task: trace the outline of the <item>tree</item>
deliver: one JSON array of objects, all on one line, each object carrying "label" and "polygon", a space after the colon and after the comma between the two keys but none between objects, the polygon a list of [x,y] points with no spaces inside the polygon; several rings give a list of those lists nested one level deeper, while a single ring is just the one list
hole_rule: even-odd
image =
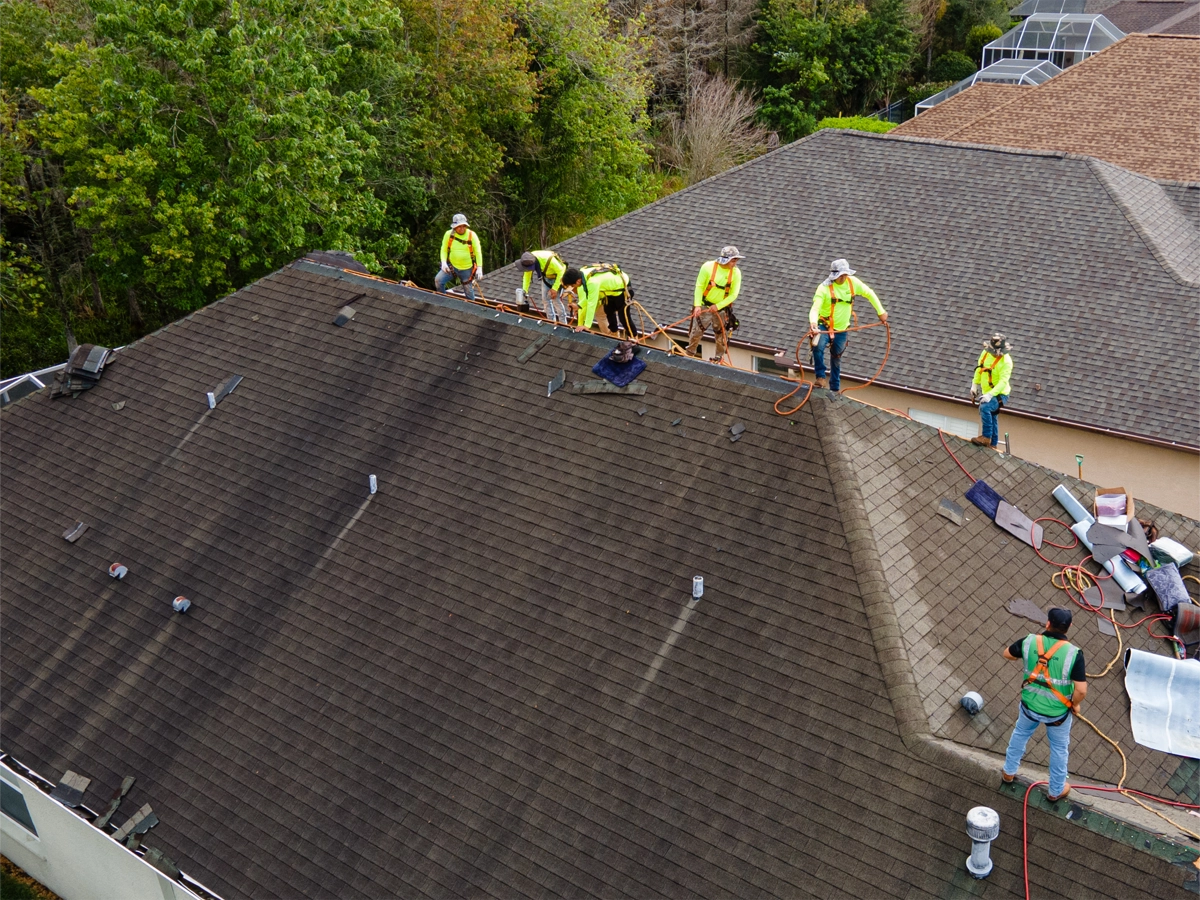
[{"label": "tree", "polygon": [[909,11],[902,0],[873,0],[868,5],[852,0],[769,0],[761,22],[762,38],[757,47],[764,63],[763,117],[790,139],[812,132],[819,118],[834,113],[856,114],[866,111],[878,101],[890,99],[910,63],[916,42]]},{"label": "tree", "polygon": [[758,109],[749,93],[737,88],[720,74],[698,76],[693,78],[683,115],[669,114],[662,134],[660,155],[664,163],[680,174],[685,186],[696,183],[763,153],[767,147],[767,131],[755,123]]},{"label": "tree", "polygon": [[655,82],[654,100],[659,108],[672,109],[686,102],[697,76],[719,73],[727,80],[736,80],[746,67],[746,55],[756,36],[755,16],[760,0],[662,0],[647,4],[642,14],[650,49],[649,67]]},{"label": "tree", "polygon": [[969,77],[977,71],[977,67],[970,57],[958,51],[948,51],[935,59],[928,75],[931,81],[938,82],[956,82]]},{"label": "tree", "polygon": [[394,26],[389,11],[367,4],[290,3],[266,0],[245,7],[230,0],[185,0],[169,6],[148,0],[105,0],[96,21],[97,43],[56,48],[53,71],[60,81],[31,93],[46,108],[37,129],[40,142],[63,161],[75,221],[93,236],[93,264],[109,287],[125,291],[136,326],[144,294],[168,316],[188,311],[318,245],[357,250],[358,236],[379,220],[384,207],[364,186],[363,171],[376,143],[369,129],[371,107],[363,93],[336,94],[329,86],[351,53],[343,34]]}]

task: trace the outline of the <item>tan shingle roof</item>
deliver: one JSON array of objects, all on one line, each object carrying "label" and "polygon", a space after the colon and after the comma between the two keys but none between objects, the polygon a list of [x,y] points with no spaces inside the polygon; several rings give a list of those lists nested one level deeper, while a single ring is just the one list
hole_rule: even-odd
[{"label": "tan shingle roof", "polygon": [[[1036,88],[1011,92],[1008,102],[991,103],[979,84],[938,105],[939,118],[922,123],[928,112],[897,128],[893,134],[939,138],[970,143],[1074,152],[1093,156],[1155,178],[1182,181],[1200,181],[1200,37],[1189,35],[1136,35],[1132,35]],[[963,122],[977,108],[980,114]]]},{"label": "tan shingle roof", "polygon": [[939,138],[970,124],[998,108],[1028,93],[1035,86],[988,83],[981,82],[923,112],[894,129],[892,133],[918,137]]}]

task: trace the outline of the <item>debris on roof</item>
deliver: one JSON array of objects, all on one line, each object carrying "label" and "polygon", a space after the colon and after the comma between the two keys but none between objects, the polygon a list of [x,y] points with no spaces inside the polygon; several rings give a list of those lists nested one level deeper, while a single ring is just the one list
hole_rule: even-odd
[{"label": "debris on roof", "polygon": [[1008,612],[1026,618],[1040,626],[1044,624],[1047,619],[1046,614],[1038,605],[1023,597],[1013,597],[1006,606]]},{"label": "debris on roof", "polygon": [[617,394],[643,396],[646,392],[646,385],[641,383],[629,384],[622,386],[617,386],[607,381],[601,380],[582,382],[572,382],[571,393],[578,394]]},{"label": "debris on roof", "polygon": [[548,384],[547,397],[551,396],[553,393],[562,388],[565,382],[565,370],[561,369]]},{"label": "debris on roof", "polygon": [[965,514],[963,508],[956,503],[948,499],[943,498],[939,503],[937,510],[938,515],[942,516],[957,525],[961,526],[965,520]]},{"label": "debris on roof", "polygon": [[646,369],[646,362],[633,356],[631,350],[627,360],[623,361],[613,355],[619,352],[617,348],[594,365],[592,369],[593,373],[599,376],[617,387],[624,387],[630,384]]},{"label": "debris on roof", "polygon": [[347,324],[353,318],[356,313],[353,307],[346,305],[340,309],[333,323],[336,326],[341,327]]},{"label": "debris on roof", "polygon": [[122,841],[129,835],[136,833],[143,834],[159,822],[152,810],[151,806],[148,802],[142,807],[112,834],[113,840]]},{"label": "debris on roof", "polygon": [[69,770],[63,776],[50,794],[51,797],[69,808],[77,808],[82,801],[82,797],[91,781],[92,780]]},{"label": "debris on roof", "polygon": [[63,538],[70,543],[75,543],[88,530],[89,526],[82,521],[77,521],[74,525],[68,528],[63,534]]},{"label": "debris on roof", "polygon": [[530,359],[549,342],[551,336],[547,334],[539,337],[531,344],[523,350],[521,354],[517,357],[517,361],[522,364],[526,362]]},{"label": "debris on roof", "polygon": [[107,826],[112,817],[118,809],[123,799],[132,787],[136,780],[134,776],[125,776],[122,781],[120,786],[111,795],[108,809],[94,823],[97,828],[102,829]]},{"label": "debris on roof", "polygon": [[65,368],[55,375],[55,382],[50,394],[51,398],[57,398],[69,394],[74,397],[93,387],[101,380],[106,366],[112,354],[110,349],[91,344],[78,345],[70,357]]},{"label": "debris on roof", "polygon": [[1200,731],[1196,726],[1197,707],[1196,698],[1200,696],[1200,665],[1190,660],[1177,660],[1131,648],[1124,654],[1125,686],[1130,702],[1130,717],[1134,740],[1152,749],[1189,758],[1200,758]]},{"label": "debris on roof", "polygon": [[242,375],[234,375],[221,384],[213,391],[206,394],[209,409],[213,409],[226,397],[230,395],[243,379]]}]

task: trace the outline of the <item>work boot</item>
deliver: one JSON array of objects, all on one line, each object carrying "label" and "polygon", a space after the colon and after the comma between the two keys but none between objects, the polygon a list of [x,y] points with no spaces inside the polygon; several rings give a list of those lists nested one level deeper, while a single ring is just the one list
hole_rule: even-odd
[{"label": "work boot", "polygon": [[1071,791],[1071,785],[1068,783],[1064,785],[1062,793],[1057,796],[1049,794],[1047,789],[1047,799],[1051,802],[1057,802],[1067,797]]},{"label": "work boot", "polygon": [[971,442],[977,445],[986,446],[990,446],[991,442],[990,438],[981,435],[971,438]]},{"label": "work boot", "polygon": [[829,382],[828,378],[823,378],[819,377],[815,379],[815,387],[818,388],[829,389]]}]

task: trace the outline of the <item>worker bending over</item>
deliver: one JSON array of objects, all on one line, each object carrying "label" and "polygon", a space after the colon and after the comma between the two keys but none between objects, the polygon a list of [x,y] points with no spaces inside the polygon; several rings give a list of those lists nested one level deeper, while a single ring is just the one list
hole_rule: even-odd
[{"label": "worker bending over", "polygon": [[1050,748],[1048,796],[1052,802],[1063,798],[1071,791],[1067,782],[1070,733],[1073,715],[1085,698],[1088,687],[1083,653],[1067,640],[1066,634],[1072,622],[1071,611],[1061,608],[1053,608],[1049,611],[1044,633],[1040,635],[1029,635],[1005,649],[1002,654],[1005,659],[1024,661],[1024,676],[1017,720],[1007,748],[1002,774],[1003,781],[1009,783],[1014,780],[1029,739],[1041,724],[1045,725]]},{"label": "worker bending over", "polygon": [[727,246],[722,249],[718,258],[704,263],[700,269],[695,285],[693,309],[687,351],[689,355],[699,355],[699,345],[707,329],[712,327],[716,346],[713,362],[719,362],[727,351],[729,335],[737,325],[732,306],[740,291],[742,276],[736,261],[744,258],[735,246]]},{"label": "worker bending over", "polygon": [[[877,313],[881,322],[886,322],[888,315],[872,289],[864,282],[854,277],[855,270],[850,268],[846,259],[836,259],[831,264],[830,277],[820,284],[815,293],[809,315],[816,386],[836,391],[840,390],[841,359],[848,339],[847,329],[851,326],[853,301],[856,296],[865,296]],[[830,365],[828,380],[826,376],[825,348],[830,347]]]},{"label": "worker bending over", "polygon": [[567,270],[567,266],[558,254],[551,250],[524,252],[519,261],[519,268],[523,272],[522,289],[527,303],[532,279],[536,275],[541,283],[541,294],[547,317],[556,324],[560,322],[564,325],[569,323],[567,303],[560,296],[564,274]]},{"label": "worker bending over", "polygon": [[1010,379],[1013,367],[1013,360],[1010,353],[1011,346],[1003,334],[997,333],[984,342],[984,348],[978,360],[970,390],[973,403],[978,401],[982,427],[982,434],[971,439],[973,443],[997,448],[999,434],[997,416],[1000,408],[1007,404],[1010,391]]},{"label": "worker bending over", "polygon": [[482,263],[483,259],[480,241],[478,235],[470,229],[466,216],[460,213],[453,216],[451,227],[444,235],[441,246],[441,268],[435,278],[435,289],[443,293],[447,292],[449,282],[455,278],[464,286],[466,297],[470,300],[475,300],[475,284],[482,281],[483,272]]},{"label": "worker bending over", "polygon": [[599,305],[603,305],[610,333],[616,337],[618,330],[623,330],[627,338],[632,339],[637,334],[628,317],[627,303],[635,294],[629,283],[629,277],[614,264],[598,264],[574,268],[568,268],[562,279],[562,287],[575,290],[578,300],[578,318],[574,331],[581,331],[591,328]]}]

